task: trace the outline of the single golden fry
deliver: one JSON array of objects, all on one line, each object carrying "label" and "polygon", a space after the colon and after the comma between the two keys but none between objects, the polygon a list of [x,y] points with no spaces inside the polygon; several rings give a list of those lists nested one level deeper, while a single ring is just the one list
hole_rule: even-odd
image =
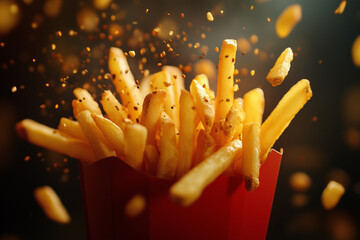
[{"label": "single golden fry", "polygon": [[242,175],[244,179],[246,189],[249,191],[255,190],[259,186],[259,182],[260,156],[259,157],[260,151],[260,124],[257,122],[253,123],[248,123],[243,126],[243,140],[242,142],[243,146],[243,150],[242,152],[243,156],[241,169],[242,171]]},{"label": "single golden fry", "polygon": [[39,187],[34,190],[34,196],[36,200],[40,206],[47,217],[52,220],[61,224],[66,224],[70,223],[71,219],[66,209],[62,203],[60,199],[54,190],[49,186],[42,186],[44,187]]},{"label": "single golden fry", "polygon": [[186,90],[182,90],[180,98],[180,119],[179,142],[179,158],[176,176],[180,177],[190,170],[191,165],[191,161],[193,153],[193,147],[195,126],[195,118],[196,114],[195,110],[194,101],[190,93]]},{"label": "single golden fry", "polygon": [[294,4],[289,6],[281,13],[276,22],[276,32],[279,38],[286,38],[291,32],[301,19],[302,17],[302,10],[301,5],[297,4]]},{"label": "single golden fry", "polygon": [[156,145],[156,138],[155,138],[158,127],[160,120],[160,116],[163,110],[164,105],[167,94],[165,90],[158,90],[149,94],[145,97],[143,105],[143,109],[141,119],[141,124],[147,128],[148,135],[147,142],[149,144]]},{"label": "single golden fry", "polygon": [[55,129],[46,126],[29,119],[25,119],[16,124],[16,130],[19,136],[25,140],[35,145],[49,149],[53,151],[68,155],[73,158],[82,160],[82,161],[91,163],[96,160],[92,149],[90,145],[85,142],[62,133]]},{"label": "single golden fry", "polygon": [[194,158],[193,167],[197,165],[201,162],[206,158],[212,154],[216,151],[216,143],[215,141],[209,133],[204,130],[201,129],[196,139],[197,139],[197,143],[196,150],[194,154]]},{"label": "single golden fry", "polygon": [[153,91],[164,90],[166,93],[166,97],[164,106],[164,110],[175,123],[177,128],[179,126],[179,122],[178,113],[177,109],[178,103],[176,103],[176,99],[174,87],[171,75],[169,72],[165,71],[161,71],[152,75],[151,74],[150,85],[151,91]]},{"label": "single golden fry", "polygon": [[88,141],[92,147],[93,150],[95,155],[96,160],[98,160],[113,156],[117,156],[116,155],[114,151],[114,147],[111,144],[104,136],[100,130],[97,126],[91,115],[90,111],[86,110],[78,114],[78,120],[82,130]]},{"label": "single golden fry", "polygon": [[127,111],[119,102],[113,94],[109,90],[105,90],[102,95],[101,103],[106,114],[108,118],[123,130],[125,129],[126,124],[131,122],[131,121],[128,117]]},{"label": "single golden fry", "polygon": [[265,102],[263,90],[259,88],[257,88],[248,92],[244,95],[243,102],[245,114],[245,118],[244,123],[245,124],[253,122],[259,123],[261,126],[262,122],[262,119],[264,110]]},{"label": "single golden fry", "polygon": [[226,118],[228,112],[233,104],[234,94],[233,85],[234,87],[234,82],[233,77],[235,60],[236,56],[237,44],[236,40],[231,39],[227,39],[223,41],[221,51],[219,57],[218,71],[217,90],[217,96],[215,102],[215,122],[219,122],[221,118],[222,119]]},{"label": "single golden fry", "polygon": [[345,188],[339,183],[335,181],[330,181],[322,193],[321,199],[323,207],[327,210],[333,209],[338,203],[345,192]]},{"label": "single golden fry", "polygon": [[242,149],[242,145],[241,140],[237,139],[226,145],[221,148],[216,152],[208,157],[203,161],[191,170],[186,174],[177,182],[170,188],[170,196],[173,201],[178,204],[182,206],[188,206],[198,199],[198,198],[206,187],[218,177],[227,168]]},{"label": "single golden fry", "polygon": [[113,47],[109,49],[110,51],[108,64],[112,79],[117,91],[120,95],[123,106],[127,108],[128,110],[129,117],[132,121],[137,122],[142,111],[142,106],[143,98],[140,91],[130,70],[126,57],[121,49]]},{"label": "single golden fry", "polygon": [[354,41],[352,47],[352,58],[353,62],[356,67],[360,67],[360,34]]},{"label": "single golden fry", "polygon": [[104,136],[112,145],[117,154],[120,158],[123,158],[124,154],[125,138],[123,131],[114,123],[110,120],[103,117],[97,114],[92,113],[91,115],[98,128],[99,128]]},{"label": "single golden fry", "polygon": [[293,53],[290,47],[287,47],[281,54],[275,63],[274,67],[270,70],[266,78],[269,83],[274,87],[280,85],[288,74],[289,70],[290,70],[291,62],[293,59]]},{"label": "single golden fry", "polygon": [[71,120],[67,118],[61,118],[58,126],[58,130],[72,137],[82,140],[82,141],[87,142],[87,139],[82,131],[82,130],[78,122],[76,121]]},{"label": "single golden fry", "polygon": [[79,113],[85,110],[88,110],[97,114],[101,115],[102,113],[97,102],[93,99],[91,95],[87,90],[81,88],[77,88],[73,90],[74,95],[76,96],[77,100],[73,100],[72,104],[73,108],[73,113],[76,119]]},{"label": "single golden fry", "polygon": [[290,123],[291,121],[300,110],[312,96],[312,92],[309,80],[303,79],[297,83],[285,94],[276,107],[265,121],[261,127],[260,139],[261,147],[261,153],[260,158],[262,164],[265,160],[270,150],[273,145]]},{"label": "single golden fry", "polygon": [[141,171],[143,166],[143,158],[146,144],[147,134],[147,128],[139,124],[134,123],[132,124],[128,124],[126,127],[124,132],[125,136],[125,146],[124,151],[125,157],[124,161],[129,165],[135,169]]},{"label": "single golden fry", "polygon": [[195,103],[196,111],[198,115],[200,120],[205,128],[205,129],[209,133],[214,123],[215,113],[214,105],[210,99],[210,97],[204,87],[199,84],[195,78],[191,83],[190,87],[190,91],[193,97]]},{"label": "single golden fry", "polygon": [[177,147],[176,134],[176,130],[174,121],[165,114],[162,114],[160,118],[161,119],[160,124],[160,138],[159,147],[160,155],[157,168],[157,174],[156,174],[159,178],[172,179],[175,177],[178,158],[179,152]]},{"label": "single golden fry", "polygon": [[342,0],[338,7],[334,12],[336,15],[339,15],[343,13],[345,9],[346,5],[346,0]]}]

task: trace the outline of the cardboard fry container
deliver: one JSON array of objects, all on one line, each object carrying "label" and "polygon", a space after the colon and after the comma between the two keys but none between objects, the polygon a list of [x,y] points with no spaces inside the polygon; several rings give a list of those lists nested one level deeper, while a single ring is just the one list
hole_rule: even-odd
[{"label": "cardboard fry container", "polygon": [[[218,178],[206,188],[200,198],[192,205],[186,208],[175,205],[169,198],[169,188],[174,182],[150,177],[133,170],[119,159],[115,158],[104,159],[90,165],[79,163],[82,188],[83,203],[87,228],[87,239],[91,240],[100,239],[104,240],[109,239],[148,239],[161,240],[192,239],[196,240],[207,239],[235,239],[265,239],[272,206],[281,159],[281,154],[273,149],[260,170],[260,187],[254,191],[247,192],[241,179],[237,177],[228,177],[222,176]],[[137,217],[126,216],[124,209],[129,200],[138,193],[146,198],[146,207]]]}]

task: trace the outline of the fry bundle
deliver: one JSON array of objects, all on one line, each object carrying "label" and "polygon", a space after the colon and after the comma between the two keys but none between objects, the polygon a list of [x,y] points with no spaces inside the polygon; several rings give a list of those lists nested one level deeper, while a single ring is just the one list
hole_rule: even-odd
[{"label": "fry bundle", "polygon": [[[197,75],[190,85],[190,91],[184,90],[184,80],[179,67],[165,66],[162,70],[147,77],[139,85],[135,81],[123,52],[117,48],[110,48],[109,69],[120,100],[111,91],[104,91],[100,102],[106,114],[103,116],[98,104],[85,89],[78,88],[74,90],[73,113],[77,121],[66,118],[61,119],[58,129],[53,129],[27,119],[17,123],[18,134],[33,144],[63,153],[86,162],[92,162],[115,155],[136,170],[165,179],[178,179],[171,189],[170,194],[173,200],[183,206],[191,205],[199,196],[206,186],[223,173],[242,176],[249,191],[256,189],[259,185],[259,170],[270,149],[297,113],[312,96],[309,80],[302,80],[290,89],[264,123],[262,122],[265,103],[263,90],[259,89],[250,90],[243,98],[234,98],[234,82],[233,77],[237,46],[235,40],[227,39],[223,43],[219,58],[217,95],[210,89],[207,77],[203,74]],[[289,62],[281,63],[287,74]]]}]

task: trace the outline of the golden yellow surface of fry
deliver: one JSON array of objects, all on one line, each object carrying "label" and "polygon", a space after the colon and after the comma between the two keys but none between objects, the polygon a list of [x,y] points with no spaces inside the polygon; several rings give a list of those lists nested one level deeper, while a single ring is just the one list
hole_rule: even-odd
[{"label": "golden yellow surface of fry", "polygon": [[233,74],[234,72],[234,67],[236,56],[237,44],[236,40],[229,39],[224,40],[222,45],[221,50],[219,57],[218,71],[217,90],[217,94],[215,102],[215,122],[219,122],[220,119],[224,119],[233,104],[234,94],[233,86],[234,86]]},{"label": "golden yellow surface of fry", "polygon": [[147,96],[150,92],[151,93],[150,85],[150,81],[151,75],[145,77],[140,81],[139,88],[141,93],[143,97]]},{"label": "golden yellow surface of fry", "polygon": [[170,73],[172,78],[171,78],[173,83],[175,94],[175,98],[177,101],[178,102],[180,98],[181,90],[186,88],[185,87],[184,79],[182,76],[182,72],[178,67],[166,65],[162,67],[162,70]]},{"label": "golden yellow surface of fry", "polygon": [[113,82],[115,86],[117,91],[120,95],[123,106],[128,109],[129,118],[136,123],[142,111],[142,106],[143,98],[139,89],[136,83],[125,56],[121,49],[112,47],[110,50],[108,63]]},{"label": "golden yellow surface of fry", "polygon": [[252,123],[254,122],[243,125],[243,139],[242,143],[243,145],[242,156],[243,156],[241,169],[245,184],[246,189],[249,191],[255,190],[259,185],[260,154],[260,125],[258,122]]},{"label": "golden yellow surface of fry", "polygon": [[83,110],[88,110],[97,114],[102,114],[98,104],[93,98],[90,93],[86,90],[81,88],[77,88],[73,90],[73,92],[76,97],[78,101],[78,104],[82,106],[79,110],[75,112],[76,108],[74,108],[74,116],[76,117],[78,113],[79,113]]},{"label": "golden yellow surface of fry", "polygon": [[71,120],[67,118],[61,118],[58,126],[58,130],[70,136],[81,140],[85,142],[87,142],[87,139],[82,131],[82,130],[78,122],[76,121]]},{"label": "golden yellow surface of fry", "polygon": [[144,164],[145,172],[149,174],[155,174],[156,170],[157,163],[159,159],[159,154],[158,150],[156,146],[151,144],[146,144],[145,149],[145,157]]},{"label": "golden yellow surface of fry", "polygon": [[274,67],[270,70],[266,78],[269,83],[274,87],[280,85],[288,74],[289,70],[290,70],[291,62],[293,59],[293,53],[290,47],[287,47],[281,54],[275,63]]},{"label": "golden yellow surface of fry", "polygon": [[168,179],[172,179],[175,177],[178,158],[179,153],[176,139],[176,130],[174,121],[163,113],[160,118],[161,119],[160,124],[160,137],[159,148],[160,154],[157,169],[157,173],[156,175],[160,178]]},{"label": "golden yellow surface of fry", "polygon": [[62,203],[60,199],[54,190],[49,186],[42,186],[44,187],[39,187],[34,190],[34,196],[36,200],[40,206],[47,217],[52,220],[61,224],[65,224],[70,223],[71,219],[66,209]]},{"label": "golden yellow surface of fry", "polygon": [[90,145],[85,142],[62,133],[55,129],[46,126],[29,119],[24,119],[16,124],[16,130],[19,136],[24,139],[35,145],[49,149],[60,153],[65,154],[73,158],[82,160],[82,161],[91,163],[96,160],[92,149]]},{"label": "golden yellow surface of fry", "polygon": [[321,200],[324,209],[329,210],[334,208],[338,203],[345,192],[345,188],[339,183],[335,181],[330,181],[322,193]]},{"label": "golden yellow surface of fry", "polygon": [[258,88],[257,88],[248,92],[244,95],[243,102],[245,114],[244,124],[255,122],[262,124],[262,120],[265,104],[264,94],[262,89]]},{"label": "golden yellow surface of fry", "polygon": [[194,159],[193,166],[195,166],[197,165],[207,157],[214,153],[216,150],[216,143],[215,141],[209,133],[202,129],[201,129],[197,137],[197,141],[196,150],[194,155]]},{"label": "golden yellow surface of fry", "polygon": [[78,120],[82,130],[88,141],[92,147],[96,158],[96,160],[98,160],[109,157],[114,156],[116,156],[113,147],[110,142],[106,139],[100,130],[91,116],[91,114],[89,111],[85,110],[78,114]]},{"label": "golden yellow surface of fry", "polygon": [[291,121],[300,110],[312,96],[312,92],[309,80],[303,79],[297,83],[286,93],[272,112],[262,125],[261,128],[260,138],[261,148],[261,152],[260,159],[262,164],[264,162],[271,148],[275,142],[280,136],[290,123]]},{"label": "golden yellow surface of fry", "polygon": [[179,105],[176,102],[176,98],[175,94],[174,87],[171,75],[169,72],[163,70],[159,72],[152,75],[151,74],[150,85],[151,91],[164,90],[166,93],[166,97],[164,105],[164,110],[175,123],[178,128],[179,125],[178,112],[176,107]]},{"label": "golden yellow surface of fry", "polygon": [[123,130],[124,130],[126,124],[132,121],[128,118],[126,109],[122,106],[113,94],[109,90],[105,90],[102,95],[101,103],[106,114],[108,118]]},{"label": "golden yellow surface of fry", "polygon": [[203,87],[204,87],[207,93],[210,97],[211,102],[214,103],[215,97],[215,93],[210,88],[209,81],[207,75],[203,74],[199,74],[195,76],[195,81],[196,79],[198,83]]},{"label": "golden yellow surface of fry", "polygon": [[184,206],[188,206],[194,202],[200,196],[204,189],[220,175],[231,163],[234,159],[238,155],[242,148],[242,144],[240,140],[237,139],[226,145],[221,148],[216,152],[208,157],[203,161],[191,170],[173,185],[170,189],[170,196],[173,201],[178,204]]},{"label": "golden yellow surface of fry", "polygon": [[215,115],[215,111],[214,106],[211,100],[209,95],[204,87],[199,84],[195,78],[191,83],[190,87],[190,91],[193,97],[195,103],[196,111],[204,127],[207,132],[211,132],[210,131],[214,122]]},{"label": "golden yellow surface of fry", "polygon": [[339,15],[343,13],[345,9],[346,5],[346,0],[342,0],[338,7],[334,12],[336,15]]},{"label": "golden yellow surface of fry", "polygon": [[114,149],[119,157],[122,157],[124,152],[125,138],[123,131],[113,122],[112,121],[101,116],[97,114],[92,113],[91,115],[98,128],[99,128],[106,139],[111,143],[114,148]]},{"label": "golden yellow surface of fry", "polygon": [[234,100],[233,105],[227,115],[226,119],[224,123],[223,131],[225,135],[225,141],[226,143],[230,142],[233,138],[239,138],[242,132],[243,124],[244,121],[246,117],[246,114],[243,108],[243,100],[240,98],[238,98]]},{"label": "golden yellow surface of fry", "polygon": [[150,144],[156,145],[156,141],[155,137],[158,127],[160,120],[160,116],[163,110],[164,105],[167,94],[165,90],[159,90],[151,93],[146,96],[144,100],[143,106],[143,110],[141,118],[141,124],[147,128],[148,134],[147,143]]},{"label": "golden yellow surface of fry", "polygon": [[353,62],[356,67],[360,67],[360,34],[354,41],[352,47],[352,58]]},{"label": "golden yellow surface of fry", "polygon": [[143,158],[146,144],[147,134],[147,128],[139,124],[133,123],[127,125],[124,132],[125,136],[125,144],[124,151],[125,157],[124,161],[129,165],[137,170],[142,170],[143,164]]},{"label": "golden yellow surface of fry", "polygon": [[179,177],[183,176],[186,172],[190,170],[193,151],[193,147],[195,126],[195,115],[196,115],[194,102],[190,92],[186,91],[187,90],[182,90],[180,98],[180,118],[179,141],[178,145],[179,149],[179,157],[177,171],[176,176]]},{"label": "golden yellow surface of fry", "polygon": [[302,17],[302,9],[301,5],[297,4],[294,4],[289,6],[281,13],[276,22],[276,32],[279,38],[286,38],[291,32],[301,19]]},{"label": "golden yellow surface of fry", "polygon": [[125,214],[128,218],[134,218],[140,215],[145,209],[147,204],[144,196],[140,194],[137,194],[131,198],[127,203],[124,210]]}]

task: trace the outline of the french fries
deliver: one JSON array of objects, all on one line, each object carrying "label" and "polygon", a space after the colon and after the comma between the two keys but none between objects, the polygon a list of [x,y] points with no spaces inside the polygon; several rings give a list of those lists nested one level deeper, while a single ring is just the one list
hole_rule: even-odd
[{"label": "french fries", "polygon": [[244,95],[243,102],[245,114],[244,124],[247,124],[253,122],[261,124],[264,110],[265,103],[264,94],[262,90],[263,89],[257,88],[248,92]]},{"label": "french fries", "polygon": [[246,189],[249,191],[255,190],[259,185],[259,181],[260,159],[260,138],[259,140],[260,132],[260,124],[257,122],[251,122],[253,123],[248,123],[243,126],[243,149],[242,153],[243,153],[242,165],[241,167]]},{"label": "french fries", "polygon": [[342,0],[338,7],[334,12],[336,15],[339,15],[343,13],[345,9],[346,5],[346,0]]},{"label": "french fries", "polygon": [[147,129],[143,126],[139,124],[134,123],[132,124],[128,124],[126,127],[124,132],[125,136],[125,143],[124,152],[125,156],[124,161],[129,165],[135,169],[139,171],[141,171],[143,167],[143,157],[145,149],[147,136]]},{"label": "french fries", "polygon": [[150,81],[150,85],[151,91],[165,90],[166,94],[166,99],[164,105],[164,110],[175,123],[178,128],[179,124],[178,115],[177,107],[178,109],[178,104],[176,100],[176,97],[173,83],[171,74],[168,72],[163,70],[157,73],[151,75]]},{"label": "french fries", "polygon": [[190,169],[191,165],[191,161],[193,153],[193,146],[195,126],[195,107],[193,99],[190,93],[186,90],[182,90],[180,98],[180,119],[179,142],[178,146],[179,150],[179,157],[177,170],[176,175],[178,178],[184,175]]},{"label": "french fries", "polygon": [[280,85],[288,74],[289,70],[290,70],[291,62],[293,59],[293,53],[290,47],[284,50],[279,57],[275,63],[274,67],[271,69],[266,78],[269,83],[274,87]]},{"label": "french fries", "polygon": [[68,135],[81,140],[85,142],[87,142],[87,139],[82,131],[82,130],[78,122],[76,121],[71,120],[67,118],[61,118],[58,126],[58,130]]},{"label": "french fries", "polygon": [[124,130],[126,124],[132,121],[127,117],[127,110],[121,105],[113,94],[109,90],[105,90],[102,95],[101,103],[106,114],[108,118],[123,130]]},{"label": "french fries", "polygon": [[[259,185],[260,166],[265,160],[271,148],[297,113],[312,96],[309,80],[304,79],[295,84],[285,95],[262,125],[265,102],[263,90],[256,88],[246,93],[243,98],[234,98],[234,68],[237,46],[236,40],[225,39],[219,56],[217,97],[210,88],[207,76],[203,74],[197,75],[190,85],[190,92],[184,89],[184,80],[179,68],[172,66],[164,66],[161,71],[146,77],[140,85],[135,81],[123,52],[117,48],[111,48],[108,62],[113,82],[121,99],[121,104],[112,92],[104,91],[100,100],[105,113],[103,117],[101,110],[88,91],[77,87],[74,92],[77,99],[73,101],[73,111],[77,121],[61,118],[58,131],[27,119],[19,122],[16,127],[19,135],[30,142],[90,163],[109,157],[116,156],[138,171],[164,179],[179,179],[170,189],[171,198],[180,205],[187,206],[194,202],[211,182],[221,174],[228,175],[242,175],[247,191],[255,190]],[[288,72],[293,55],[291,48],[287,48],[280,56],[267,76],[267,80],[273,85],[281,84]],[[138,214],[137,205],[130,202],[125,212],[131,217]]]},{"label": "french fries", "polygon": [[134,122],[139,122],[139,117],[142,111],[142,106],[143,98],[139,89],[135,82],[134,78],[130,70],[128,63],[124,54],[121,49],[112,47],[110,48],[109,59],[108,63],[113,82],[115,86],[117,91],[120,95],[122,103],[128,110],[128,114],[130,119]]},{"label": "french fries", "polygon": [[174,121],[165,114],[162,114],[160,118],[160,137],[159,148],[160,154],[158,162],[157,171],[157,177],[167,179],[172,179],[175,177],[178,158],[179,153],[178,151],[176,137],[176,130]]},{"label": "french fries", "polygon": [[236,40],[227,39],[223,41],[221,51],[219,56],[218,73],[218,77],[217,94],[215,102],[215,122],[219,122],[221,118],[222,119],[226,118],[228,112],[233,104],[234,94],[233,86],[234,84],[233,77],[235,60],[236,56],[237,44]]},{"label": "french fries", "polygon": [[100,129],[106,139],[110,142],[118,156],[124,156],[125,137],[123,131],[114,123],[110,120],[103,117],[97,114],[93,113],[92,112],[91,116],[99,129]]},{"label": "french fries", "polygon": [[156,133],[160,120],[160,116],[164,107],[166,96],[167,95],[166,91],[162,90],[158,90],[151,93],[146,96],[144,100],[143,106],[143,110],[141,118],[141,124],[147,128],[148,134],[147,143],[150,144],[156,145]]},{"label": "french fries", "polygon": [[345,192],[345,188],[339,183],[335,181],[330,181],[326,187],[323,191],[321,198],[322,206],[323,204],[324,209],[329,210],[334,208],[338,203]]},{"label": "french fries", "polygon": [[86,110],[78,114],[78,120],[81,127],[81,128],[93,149],[96,159],[101,159],[113,156],[116,156],[113,147],[109,142],[104,136],[103,134],[97,126],[92,117],[90,111]]},{"label": "french fries", "polygon": [[260,133],[261,151],[261,155],[260,160],[262,164],[265,160],[271,148],[282,133],[287,127],[295,116],[306,103],[312,96],[312,92],[309,80],[303,79],[294,85],[284,96],[280,101],[276,107],[262,125]]},{"label": "french fries", "polygon": [[55,129],[46,126],[29,119],[25,119],[16,124],[16,130],[19,136],[24,139],[35,145],[55,151],[61,153],[66,154],[71,157],[90,163],[95,161],[97,159],[94,154],[92,149],[89,144],[85,142],[62,133]]},{"label": "french fries", "polygon": [[216,143],[210,134],[204,130],[200,130],[198,135],[197,138],[197,142],[196,153],[195,151],[193,166],[195,166],[197,165],[204,159],[215,152],[216,150]]},{"label": "french fries", "polygon": [[279,38],[286,38],[291,32],[301,19],[302,17],[302,10],[301,5],[297,4],[293,4],[286,8],[281,14],[278,18],[276,22],[276,32]]},{"label": "french fries", "polygon": [[47,186],[42,186],[44,187],[39,187],[34,190],[34,196],[36,200],[44,212],[47,217],[52,220],[61,224],[65,224],[70,223],[71,219],[66,209],[62,203],[60,199],[56,193],[51,187]]},{"label": "french fries", "polygon": [[196,111],[204,127],[207,132],[211,132],[210,131],[214,122],[215,114],[215,110],[212,102],[209,95],[204,87],[199,84],[195,78],[191,83],[190,87],[190,91],[194,99]]},{"label": "french fries", "polygon": [[73,108],[73,113],[76,119],[79,113],[85,110],[90,110],[88,111],[93,112],[101,115],[102,114],[98,104],[92,97],[88,91],[84,89],[79,88],[75,88],[73,92],[77,99],[78,100],[73,100],[72,104]]},{"label": "french fries", "polygon": [[221,148],[216,152],[208,157],[203,161],[191,170],[170,188],[170,196],[174,202],[182,206],[188,206],[194,202],[201,194],[203,190],[221,174],[241,152],[242,148],[242,144],[240,140],[237,139]]}]

